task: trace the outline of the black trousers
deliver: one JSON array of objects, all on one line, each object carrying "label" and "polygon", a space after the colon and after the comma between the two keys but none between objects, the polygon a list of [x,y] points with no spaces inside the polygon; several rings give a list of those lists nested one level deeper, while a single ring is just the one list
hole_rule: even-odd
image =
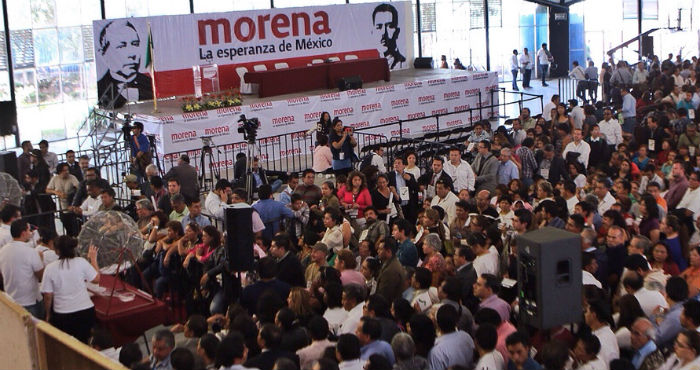
[{"label": "black trousers", "polygon": [[96,316],[94,307],[90,307],[90,308],[83,310],[70,313],[56,313],[54,310],[51,315],[50,323],[57,328],[73,336],[82,342],[87,343],[91,335],[91,330],[96,322]]}]

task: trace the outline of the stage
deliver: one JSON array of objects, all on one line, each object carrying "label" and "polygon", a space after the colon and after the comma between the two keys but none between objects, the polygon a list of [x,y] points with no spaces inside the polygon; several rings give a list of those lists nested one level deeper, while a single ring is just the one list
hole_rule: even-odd
[{"label": "stage", "polygon": [[[202,137],[212,137],[215,146],[224,146],[218,150],[235,152],[244,151],[246,147],[242,135],[237,132],[239,115],[245,114],[247,118],[257,117],[261,124],[258,135],[260,157],[265,160],[280,160],[290,156],[310,155],[313,151],[313,142],[309,145],[303,132],[314,127],[322,112],[327,111],[334,117],[339,117],[346,126],[354,127],[357,132],[389,138],[401,135],[418,136],[437,130],[436,120],[430,116],[450,114],[441,118],[441,128],[453,128],[467,125],[479,120],[498,116],[497,108],[473,111],[473,107],[498,105],[498,94],[491,92],[498,88],[497,72],[471,72],[448,69],[409,69],[399,71],[392,71],[389,82],[381,81],[364,84],[362,89],[343,91],[323,89],[264,98],[251,95],[242,95],[242,106],[215,109],[201,112],[182,113],[182,98],[174,98],[158,102],[158,112],[153,114],[153,102],[130,104],[121,109],[119,113],[128,113],[144,124],[146,133],[155,135],[159,157],[163,157],[166,169],[171,159],[184,152],[196,157],[202,146]],[[291,140],[300,143],[295,146],[281,145],[280,136],[292,135]],[[214,164],[221,168],[232,167],[232,161]],[[397,124],[400,120],[405,121],[399,131]]]}]

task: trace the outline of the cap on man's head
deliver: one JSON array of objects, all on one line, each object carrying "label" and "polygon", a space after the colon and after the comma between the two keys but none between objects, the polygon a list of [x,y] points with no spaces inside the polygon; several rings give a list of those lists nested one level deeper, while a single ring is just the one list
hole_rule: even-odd
[{"label": "cap on man's head", "polygon": [[328,248],[326,244],[321,242],[317,242],[312,248],[312,250],[318,251],[322,251],[325,254],[329,253],[328,252]]}]

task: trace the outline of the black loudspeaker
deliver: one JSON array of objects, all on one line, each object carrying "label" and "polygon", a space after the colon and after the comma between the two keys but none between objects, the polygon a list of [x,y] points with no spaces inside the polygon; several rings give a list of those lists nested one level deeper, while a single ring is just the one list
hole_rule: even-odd
[{"label": "black loudspeaker", "polygon": [[16,105],[14,101],[0,101],[0,135],[4,136],[16,134],[17,132],[17,114]]},{"label": "black loudspeaker", "polygon": [[653,37],[648,35],[644,35],[646,36],[642,36],[641,49],[641,55],[645,57],[651,58],[654,54],[654,44]]},{"label": "black loudspeaker", "polygon": [[338,89],[341,91],[351,90],[358,89],[362,88],[363,83],[361,77],[356,75],[357,76],[351,76],[345,77],[340,79],[338,83]]},{"label": "black loudspeaker", "polygon": [[227,249],[228,263],[230,271],[249,271],[253,266],[253,249],[254,239],[252,221],[253,208],[245,204],[225,208],[224,212],[225,220],[225,229],[227,233],[225,246]]},{"label": "black loudspeaker", "polygon": [[429,57],[419,57],[414,59],[414,68],[417,69],[430,69],[434,68],[433,59]]},{"label": "black loudspeaker", "polygon": [[24,181],[19,179],[18,174],[18,167],[17,156],[15,152],[11,151],[4,152],[0,152],[0,172],[4,172],[9,174],[15,178],[20,184]]},{"label": "black loudspeaker", "polygon": [[541,329],[548,329],[561,325],[580,321],[582,312],[582,278],[580,236],[563,230],[551,227],[546,227],[517,237],[518,263],[519,304],[522,323]]}]

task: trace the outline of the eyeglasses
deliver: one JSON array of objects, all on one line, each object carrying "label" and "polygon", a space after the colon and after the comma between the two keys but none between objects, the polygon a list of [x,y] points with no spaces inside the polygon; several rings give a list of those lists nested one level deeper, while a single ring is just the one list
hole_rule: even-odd
[{"label": "eyeglasses", "polygon": [[680,348],[690,349],[689,345],[687,345],[681,342],[677,339],[676,339],[674,343],[674,345]]}]

